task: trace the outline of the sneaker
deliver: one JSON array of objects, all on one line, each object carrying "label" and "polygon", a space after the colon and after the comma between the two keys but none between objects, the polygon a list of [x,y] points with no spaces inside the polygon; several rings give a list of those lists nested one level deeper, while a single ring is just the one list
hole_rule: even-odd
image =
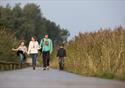
[{"label": "sneaker", "polygon": [[42,68],[42,70],[46,70],[46,68]]},{"label": "sneaker", "polygon": [[49,70],[49,66],[47,66],[47,70]]},{"label": "sneaker", "polygon": [[33,67],[33,70],[35,70],[35,67]]}]

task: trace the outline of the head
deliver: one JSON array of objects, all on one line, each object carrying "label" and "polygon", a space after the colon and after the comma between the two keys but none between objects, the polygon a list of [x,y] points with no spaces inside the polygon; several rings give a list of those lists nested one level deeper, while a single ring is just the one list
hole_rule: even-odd
[{"label": "head", "polygon": [[63,42],[62,44],[61,42],[59,45],[60,48],[63,48],[64,46]]},{"label": "head", "polygon": [[20,43],[20,45],[24,46],[25,45],[25,41],[23,40],[21,40]]},{"label": "head", "polygon": [[36,37],[35,36],[31,38],[31,41],[36,41]]},{"label": "head", "polygon": [[49,37],[47,33],[45,36],[45,38],[48,38]]}]

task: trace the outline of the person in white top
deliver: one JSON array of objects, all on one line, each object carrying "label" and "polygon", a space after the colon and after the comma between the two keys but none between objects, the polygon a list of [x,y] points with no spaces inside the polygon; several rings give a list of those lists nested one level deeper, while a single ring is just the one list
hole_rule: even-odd
[{"label": "person in white top", "polygon": [[38,55],[38,51],[40,48],[39,44],[38,43],[38,42],[35,37],[32,37],[30,42],[29,45],[28,50],[28,54],[30,54],[32,58],[32,62],[33,70],[35,70],[37,57]]},{"label": "person in white top", "polygon": [[12,51],[17,51],[17,55],[18,55],[20,59],[20,64],[22,69],[22,64],[23,64],[26,58],[26,55],[25,55],[27,52],[27,47],[25,45],[24,40],[21,40],[18,48],[16,49],[12,48]]}]

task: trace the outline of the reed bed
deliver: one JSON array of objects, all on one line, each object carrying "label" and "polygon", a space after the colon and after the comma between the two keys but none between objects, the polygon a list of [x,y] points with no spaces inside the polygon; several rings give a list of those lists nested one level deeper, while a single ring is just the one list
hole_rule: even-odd
[{"label": "reed bed", "polygon": [[[119,27],[112,30],[113,29],[102,29],[96,32],[84,33],[78,33],[80,34],[66,44],[65,43],[65,47],[67,51],[67,56],[65,60],[65,70],[75,73],[88,76],[93,76],[106,78],[115,79],[120,79],[124,80],[125,78],[125,29],[121,27]],[[56,57],[56,49],[52,57],[53,57],[52,62],[52,67],[58,67],[58,61]]]}]

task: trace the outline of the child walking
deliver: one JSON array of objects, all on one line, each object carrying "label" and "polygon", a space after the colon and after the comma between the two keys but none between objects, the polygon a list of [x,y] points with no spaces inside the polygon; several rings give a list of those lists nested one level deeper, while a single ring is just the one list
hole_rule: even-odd
[{"label": "child walking", "polygon": [[26,58],[26,55],[25,55],[27,52],[27,46],[26,48],[25,44],[23,40],[19,42],[21,43],[20,44],[18,48],[16,49],[12,48],[13,51],[17,51],[17,55],[19,56],[20,60],[20,65],[22,69],[22,64],[23,64]]},{"label": "child walking", "polygon": [[29,45],[28,50],[28,54],[30,54],[32,58],[32,64],[33,70],[35,70],[37,57],[38,55],[38,49],[40,49],[40,47],[37,40],[36,41],[36,37],[32,37],[30,42]]},{"label": "child walking", "polygon": [[57,56],[59,61],[59,70],[64,70],[64,59],[66,56],[66,50],[64,48],[64,44],[59,44],[59,48],[57,52]]}]

